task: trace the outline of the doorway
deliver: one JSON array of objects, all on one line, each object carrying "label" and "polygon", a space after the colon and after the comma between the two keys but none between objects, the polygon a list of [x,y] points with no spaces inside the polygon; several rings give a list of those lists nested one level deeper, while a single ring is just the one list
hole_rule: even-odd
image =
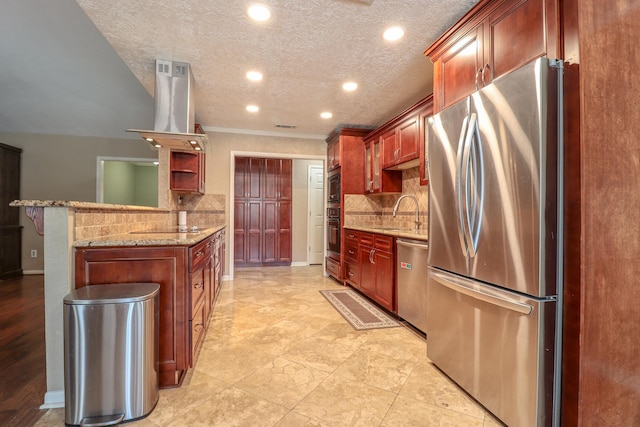
[{"label": "doorway", "polygon": [[308,170],[308,216],[309,220],[307,225],[308,233],[308,253],[307,257],[309,265],[322,264],[324,260],[324,168],[321,166],[308,165]]},{"label": "doorway", "polygon": [[97,162],[96,189],[96,203],[102,203],[158,207],[158,159],[138,158],[98,157]]},{"label": "doorway", "polygon": [[[304,266],[309,265],[308,252],[308,226],[309,220],[308,197],[308,165],[314,165],[326,169],[326,155],[314,155],[244,151],[231,151],[230,153],[229,188],[229,200],[233,201],[235,197],[235,162],[237,157],[278,158],[284,159],[288,158],[293,160],[293,180],[292,233],[292,258],[291,266]],[[233,250],[228,250],[227,265],[228,279],[233,280],[235,268]],[[229,222],[232,227],[235,216],[235,209],[234,202],[229,202]],[[228,238],[228,248],[235,248],[235,237],[233,232],[227,234]],[[323,247],[323,254],[325,242],[323,236],[321,240]],[[322,206],[324,210],[324,200]]]}]

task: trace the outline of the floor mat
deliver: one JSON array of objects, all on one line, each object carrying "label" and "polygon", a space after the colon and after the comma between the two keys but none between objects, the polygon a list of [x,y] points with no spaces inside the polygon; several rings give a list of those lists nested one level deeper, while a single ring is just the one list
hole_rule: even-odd
[{"label": "floor mat", "polygon": [[352,290],[347,289],[343,290],[324,290],[319,291],[335,309],[357,330],[363,330],[381,328],[397,327],[401,325],[395,320],[373,304]]}]

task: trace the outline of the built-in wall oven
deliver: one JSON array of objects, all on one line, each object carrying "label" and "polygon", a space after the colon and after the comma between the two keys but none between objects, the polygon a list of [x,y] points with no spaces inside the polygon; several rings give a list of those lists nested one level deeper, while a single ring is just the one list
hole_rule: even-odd
[{"label": "built-in wall oven", "polygon": [[340,203],[340,197],[341,177],[339,171],[335,171],[335,172],[329,175],[327,179],[328,181],[328,188],[327,199],[328,203]]},{"label": "built-in wall oven", "polygon": [[340,207],[327,207],[327,241],[328,255],[336,260],[340,260],[340,235],[341,231],[340,216]]}]

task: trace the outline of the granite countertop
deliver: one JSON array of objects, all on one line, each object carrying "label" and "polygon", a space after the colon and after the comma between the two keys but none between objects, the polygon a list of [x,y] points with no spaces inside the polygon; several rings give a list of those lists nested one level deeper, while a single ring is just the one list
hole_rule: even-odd
[{"label": "granite countertop", "polygon": [[212,227],[199,229],[197,232],[190,232],[180,233],[175,230],[164,230],[134,231],[124,234],[114,235],[82,240],[77,240],[73,242],[73,247],[100,247],[123,246],[190,246],[196,244],[220,230],[225,228],[225,224]]},{"label": "granite countertop", "polygon": [[167,212],[169,210],[155,207],[127,205],[88,202],[74,201],[52,200],[14,200],[8,205],[14,207],[64,207],[86,209],[122,210],[127,210],[138,211],[142,210]]},{"label": "granite countertop", "polygon": [[428,231],[425,229],[420,229],[416,231],[412,229],[403,229],[387,227],[377,227],[355,226],[345,226],[344,229],[349,229],[374,233],[386,235],[396,237],[405,238],[424,241],[428,241]]}]

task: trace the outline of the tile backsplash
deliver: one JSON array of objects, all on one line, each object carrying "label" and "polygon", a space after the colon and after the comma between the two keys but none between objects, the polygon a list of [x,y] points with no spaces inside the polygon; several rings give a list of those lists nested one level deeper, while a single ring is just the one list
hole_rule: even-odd
[{"label": "tile backsplash", "polygon": [[[411,200],[403,200],[398,209],[396,217],[392,215],[393,207],[401,194],[392,194],[366,195],[345,195],[344,202],[344,226],[378,227],[412,229],[415,224],[415,203]],[[427,226],[428,202],[428,187],[419,185],[419,167],[403,170],[402,194],[413,195],[418,201],[420,228],[424,230]]]},{"label": "tile backsplash", "polygon": [[178,195],[176,194],[170,210],[159,210],[155,211],[130,209],[126,210],[95,209],[77,208],[75,212],[75,240],[82,240],[128,233],[132,231],[145,231],[163,229],[170,229],[177,226],[178,210],[187,210],[187,227],[195,226],[206,228],[217,226],[225,223],[225,207],[226,195],[222,194],[202,195],[197,196],[186,195],[182,197],[182,202],[178,204]]}]

